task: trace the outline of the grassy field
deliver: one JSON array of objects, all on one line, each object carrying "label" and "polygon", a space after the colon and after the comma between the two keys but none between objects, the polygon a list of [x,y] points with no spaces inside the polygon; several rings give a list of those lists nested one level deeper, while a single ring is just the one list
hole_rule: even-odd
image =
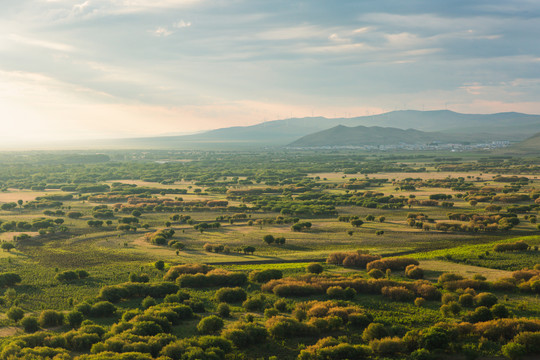
[{"label": "grassy field", "polygon": [[[38,316],[45,309],[59,310],[66,314],[85,302],[96,303],[101,288],[130,282],[130,275],[146,274],[150,284],[161,283],[168,269],[181,264],[207,264],[228,272],[249,274],[255,271],[276,270],[288,281],[307,282],[306,268],[312,261],[323,264],[323,274],[312,281],[349,281],[377,283],[365,268],[326,264],[329,254],[336,252],[354,253],[358,250],[382,256],[418,259],[425,281],[444,294],[452,294],[457,299],[466,289],[449,290],[436,281],[442,274],[452,272],[471,280],[476,274],[487,278],[477,292],[491,291],[515,318],[539,319],[540,303],[534,291],[503,290],[490,285],[495,281],[513,276],[514,271],[540,264],[540,238],[535,220],[539,209],[534,199],[540,184],[531,166],[505,159],[487,168],[472,155],[456,165],[475,166],[475,170],[440,171],[439,164],[432,159],[384,160],[366,155],[360,160],[345,152],[340,159],[325,153],[331,161],[305,154],[274,161],[248,162],[249,153],[229,158],[227,154],[191,154],[193,161],[162,164],[146,161],[125,165],[121,161],[108,168],[78,165],[72,170],[78,174],[69,184],[59,184],[66,175],[64,166],[44,170],[33,182],[32,167],[21,166],[20,171],[28,175],[11,178],[0,170],[0,181],[6,183],[0,201],[0,242],[15,246],[0,252],[0,273],[17,273],[23,280],[15,286],[0,289],[0,338],[0,359],[3,347],[23,332],[21,323],[9,318],[6,313],[15,306],[21,308],[26,316]],[[388,336],[402,339],[408,331],[423,331],[441,322],[451,325],[466,321],[475,308],[464,307],[454,313],[445,310],[439,298],[428,299],[421,307],[413,302],[420,294],[409,295],[405,301],[386,296],[380,288],[366,290],[359,285],[355,295],[350,298],[333,298],[324,291],[318,290],[305,296],[285,295],[265,290],[263,284],[250,280],[241,285],[249,298],[261,298],[266,306],[252,311],[239,301],[230,303],[231,317],[224,317],[224,329],[231,329],[252,316],[254,324],[268,328],[269,315],[263,312],[283,300],[286,304],[278,315],[292,320],[294,308],[310,301],[323,302],[331,300],[370,314],[373,322],[383,324]],[[342,323],[334,329],[319,329],[317,335],[281,338],[270,335],[258,346],[250,346],[234,353],[240,358],[267,358],[272,355],[285,359],[296,359],[302,350],[328,335],[354,345],[371,346],[362,336],[363,330]],[[192,318],[171,327],[170,333],[179,339],[200,337],[197,327],[201,318],[219,313],[216,291],[224,286],[180,287],[192,298],[183,302],[196,309],[194,302],[201,302],[205,307]],[[448,213],[459,213],[470,218],[476,216],[489,223],[489,216],[511,217],[514,206],[526,206],[514,216],[520,222],[504,230],[502,225],[495,231],[437,230],[437,223],[468,225],[469,221],[449,220]],[[104,318],[85,316],[109,332],[115,324],[126,323],[120,317],[132,310],[144,310],[143,295],[115,302],[116,314]],[[412,289],[415,283],[402,269],[382,273],[391,288]],[[524,241],[530,248],[520,251],[494,252],[495,245],[514,243]],[[86,270],[89,277],[68,281],[57,280],[59,273]],[[421,203],[440,193],[449,196],[453,207],[442,207],[443,200],[429,206]],[[492,178],[504,169],[503,176],[529,177],[528,181],[511,180],[496,183]],[[435,355],[458,359],[462,343]],[[500,343],[491,351],[475,347],[483,357],[502,356]],[[161,245],[148,239],[164,230],[174,230]],[[385,167],[368,174],[351,174],[351,169],[363,166],[372,170],[375,165]],[[61,204],[36,201],[41,196],[72,197],[60,200]],[[475,205],[467,197],[484,195],[484,189],[491,197]],[[493,201],[493,196],[521,195],[512,202]],[[421,214],[421,226],[411,225],[410,214]],[[268,235],[285,239],[283,244],[262,241]],[[404,359],[411,351],[403,351],[387,356]],[[64,335],[70,328],[65,324],[52,330]],[[309,227],[293,231],[293,224],[309,222]],[[405,179],[423,179],[412,189]],[[113,197],[119,201],[102,201],[96,195]],[[460,189],[450,179],[464,178]],[[486,210],[487,206],[496,204],[502,208],[496,211]],[[226,167],[212,157],[229,159]],[[227,202],[225,206],[208,206],[215,201]],[[169,306],[161,297],[155,297],[160,306]],[[205,251],[205,243],[221,251]],[[385,179],[389,182],[369,183],[370,179]],[[69,352],[73,358],[88,350]],[[88,176],[103,177],[91,184]],[[157,261],[164,261],[164,269],[156,268]],[[48,185],[52,190],[30,190]],[[358,226],[352,226],[355,219],[364,221]],[[383,359],[387,355],[377,354],[371,358]],[[98,226],[90,226],[97,220],[104,222]],[[22,206],[10,204],[22,199]],[[61,191],[68,185],[76,190]],[[174,242],[182,244],[179,249],[173,247]],[[355,183],[361,188],[346,188]],[[101,190],[93,185],[108,185]]]}]

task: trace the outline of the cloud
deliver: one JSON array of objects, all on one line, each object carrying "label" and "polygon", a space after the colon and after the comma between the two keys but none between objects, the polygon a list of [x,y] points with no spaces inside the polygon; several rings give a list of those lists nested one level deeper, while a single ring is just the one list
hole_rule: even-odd
[{"label": "cloud", "polygon": [[187,22],[183,20],[181,20],[177,22],[172,25],[176,28],[182,28],[191,27],[192,23],[191,22]]},{"label": "cloud", "polygon": [[157,27],[156,29],[151,31],[153,34],[154,35],[160,37],[165,37],[169,36],[174,33],[173,32],[164,27]]},{"label": "cloud", "polygon": [[9,34],[8,39],[14,42],[26,45],[34,46],[58,51],[67,52],[71,52],[76,49],[70,45],[65,44],[56,42],[49,41],[33,38],[25,37],[20,35],[14,34]]}]

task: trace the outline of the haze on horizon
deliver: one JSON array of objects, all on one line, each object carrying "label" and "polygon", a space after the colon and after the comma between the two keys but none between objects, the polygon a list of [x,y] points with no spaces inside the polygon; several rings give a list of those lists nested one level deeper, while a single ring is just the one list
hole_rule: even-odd
[{"label": "haze on horizon", "polygon": [[132,137],[191,132],[222,127],[253,124],[281,118],[314,116],[343,117],[361,116],[400,109],[434,110],[445,109],[468,113],[490,113],[510,111],[540,114],[540,44],[537,39],[540,29],[540,2],[531,0],[449,1],[344,1],[176,0],[5,0],[1,2],[0,27],[0,142],[4,144],[48,140]]}]

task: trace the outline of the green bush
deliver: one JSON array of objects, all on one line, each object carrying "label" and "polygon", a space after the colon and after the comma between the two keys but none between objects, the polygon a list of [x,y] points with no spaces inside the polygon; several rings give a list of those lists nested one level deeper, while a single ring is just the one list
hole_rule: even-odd
[{"label": "green bush", "polygon": [[219,316],[223,318],[227,318],[230,317],[230,308],[228,304],[226,303],[220,303],[217,308],[217,312]]},{"label": "green bush", "polygon": [[381,270],[377,269],[373,269],[368,272],[368,276],[375,279],[380,279],[385,277],[385,273]]},{"label": "green bush", "polygon": [[242,306],[248,311],[262,311],[265,307],[265,297],[261,295],[262,296],[253,296],[249,298],[242,303]]},{"label": "green bush", "polygon": [[282,271],[277,269],[269,269],[265,270],[257,271],[252,271],[249,276],[249,280],[255,282],[261,283],[265,283],[271,280],[276,279],[280,279],[284,276],[283,275]]},{"label": "green bush", "polygon": [[253,323],[238,322],[233,324],[229,327],[223,332],[223,337],[228,340],[232,341],[235,346],[239,348],[244,348],[248,346],[261,343],[266,340],[268,335],[267,330],[263,327],[257,324]]},{"label": "green bush", "polygon": [[318,274],[322,273],[324,269],[322,265],[318,263],[311,263],[306,266],[306,271],[307,273]]},{"label": "green bush", "polygon": [[79,311],[74,310],[74,311],[69,312],[66,316],[66,320],[69,325],[73,328],[75,328],[79,327],[84,319],[84,315]]},{"label": "green bush", "polygon": [[90,316],[95,317],[109,317],[115,314],[116,310],[116,307],[111,303],[107,301],[102,301],[92,305],[90,312]]},{"label": "green bush", "polygon": [[221,288],[216,292],[215,297],[219,302],[230,303],[237,303],[246,300],[247,294],[245,290],[239,287],[233,288]]},{"label": "green bush", "polygon": [[398,337],[386,337],[379,339],[375,339],[370,342],[370,346],[374,353],[378,355],[385,356],[394,356],[401,353],[405,352],[406,348],[404,342]]},{"label": "green bush", "polygon": [[328,296],[329,297],[333,299],[344,299],[345,297],[345,291],[342,287],[336,286],[331,286],[333,287],[329,287],[326,292]]},{"label": "green bush", "polygon": [[512,360],[516,360],[519,359],[527,353],[526,348],[524,345],[518,343],[512,342],[510,342],[501,347],[501,351],[503,355]]},{"label": "green bush", "polygon": [[29,316],[27,316],[21,320],[21,325],[22,325],[25,332],[29,333],[33,333],[39,330],[39,325],[38,321],[35,317]]},{"label": "green bush", "polygon": [[491,307],[496,304],[498,300],[496,296],[494,294],[485,292],[484,293],[480,293],[474,297],[474,302],[476,306],[480,306]]},{"label": "green bush", "polygon": [[63,314],[57,311],[53,310],[46,310],[42,311],[38,319],[39,325],[43,328],[49,328],[58,326],[62,325],[63,321]]},{"label": "green bush", "polygon": [[21,309],[21,308],[14,306],[8,310],[6,314],[8,318],[16,322],[17,322],[23,318],[24,314],[24,310]]},{"label": "green bush", "polygon": [[389,334],[383,324],[379,323],[370,323],[362,333],[362,337],[364,341],[369,342],[373,340],[378,339],[384,338],[389,336]]},{"label": "green bush", "polygon": [[473,312],[467,315],[464,319],[464,320],[472,323],[483,322],[488,321],[493,319],[493,315],[489,308],[488,308],[484,306],[481,306],[477,308]]},{"label": "green bush", "polygon": [[211,315],[200,320],[200,321],[197,326],[197,329],[199,333],[204,334],[213,334],[218,332],[223,328],[224,324],[223,320],[219,317],[214,315]]},{"label": "green bush", "polygon": [[298,320],[290,318],[286,318],[281,316],[274,316],[266,321],[265,326],[270,336],[277,339],[286,339],[296,337],[303,337],[312,336],[318,333],[317,328],[312,325],[306,324],[298,321]]},{"label": "green bush", "polygon": [[22,281],[22,280],[19,274],[13,273],[0,273],[0,287],[10,287],[14,286]]},{"label": "green bush", "polygon": [[443,328],[439,327],[433,327],[428,329],[422,334],[422,338],[420,340],[420,345],[424,348],[428,350],[442,349],[446,349],[449,345],[451,339],[449,331]]},{"label": "green bush", "polygon": [[506,306],[502,304],[496,304],[492,306],[490,310],[495,318],[506,318],[510,317],[510,313]]},{"label": "green bush", "polygon": [[459,303],[464,307],[472,307],[474,304],[474,299],[473,295],[469,294],[461,294],[459,298]]}]

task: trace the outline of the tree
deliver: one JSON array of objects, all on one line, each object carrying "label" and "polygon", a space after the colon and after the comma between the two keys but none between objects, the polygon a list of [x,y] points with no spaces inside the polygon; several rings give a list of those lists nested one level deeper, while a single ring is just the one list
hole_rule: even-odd
[{"label": "tree", "polygon": [[39,330],[39,325],[38,320],[34,317],[33,317],[28,316],[21,320],[21,325],[22,325],[25,332],[29,333],[33,333]]},{"label": "tree", "polygon": [[73,328],[75,328],[79,327],[84,319],[84,317],[82,313],[78,311],[74,310],[74,311],[69,312],[66,317],[67,323]]},{"label": "tree", "polygon": [[317,263],[311,263],[307,265],[306,270],[308,273],[319,274],[323,272],[323,267],[321,264]]},{"label": "tree", "polygon": [[8,318],[16,322],[17,322],[22,319],[24,315],[24,311],[21,308],[13,306],[8,310],[6,314]]},{"label": "tree", "polygon": [[11,249],[15,248],[14,244],[13,244],[10,242],[2,242],[0,246],[4,251],[10,252]]},{"label": "tree", "polygon": [[263,241],[267,243],[269,245],[273,243],[274,243],[275,239],[272,235],[266,235],[263,237]]},{"label": "tree", "polygon": [[222,329],[224,325],[224,321],[219,317],[214,315],[203,318],[197,325],[197,330],[202,334],[213,334],[218,332]]},{"label": "tree", "polygon": [[362,226],[364,222],[363,221],[359,219],[355,219],[350,222],[353,227],[358,227]]}]

